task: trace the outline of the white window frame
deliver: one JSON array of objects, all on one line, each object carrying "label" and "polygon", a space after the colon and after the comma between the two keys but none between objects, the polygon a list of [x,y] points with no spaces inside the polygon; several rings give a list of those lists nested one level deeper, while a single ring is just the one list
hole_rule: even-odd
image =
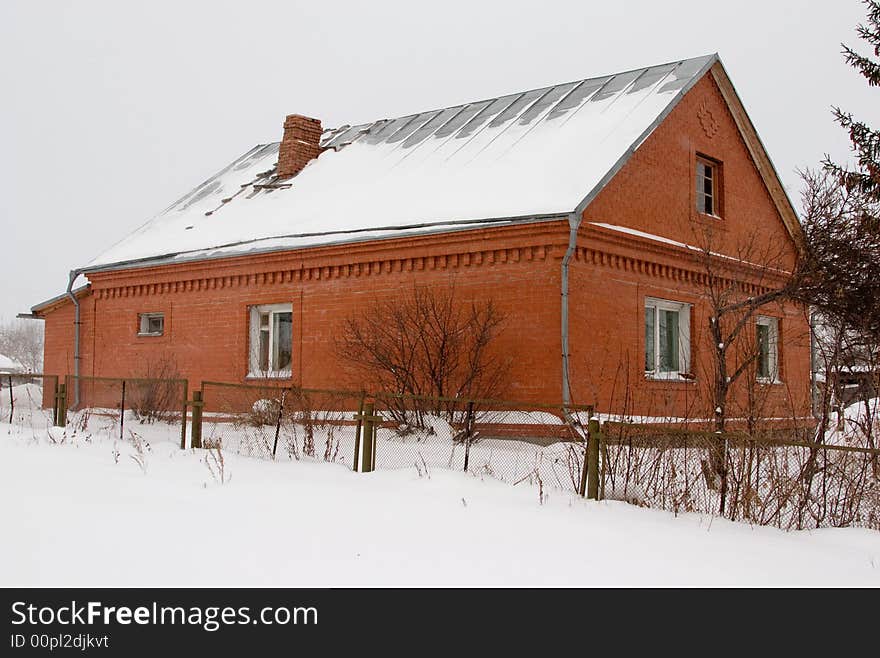
[{"label": "white window frame", "polygon": [[[695,184],[696,192],[696,208],[699,213],[716,218],[720,218],[720,164],[712,159],[698,155],[696,158],[696,180]],[[711,190],[709,195],[706,194],[704,188],[704,177],[701,171],[701,167],[709,168],[711,175]],[[708,196],[711,201],[712,207],[710,213],[705,208],[705,197]]]},{"label": "white window frame", "polygon": [[[645,370],[645,378],[663,380],[674,380],[689,381],[693,379],[690,373],[691,339],[690,334],[690,319],[692,304],[671,301],[657,298],[647,297],[644,304],[643,313],[646,314],[646,309],[654,308],[653,338],[654,342],[654,370]],[[660,328],[659,311],[672,311],[678,313],[679,321],[679,369],[675,371],[663,371],[659,370],[661,361],[660,346]],[[646,323],[643,315],[643,329]],[[643,347],[647,351],[648,345]]]},{"label": "white window frame", "polygon": [[764,326],[768,327],[768,364],[769,376],[763,376],[757,373],[757,381],[764,383],[780,383],[779,372],[779,322],[778,318],[767,316],[758,316],[756,319],[756,326]]},{"label": "white window frame", "polygon": [[293,360],[291,335],[291,364],[288,369],[261,371],[259,361],[260,316],[265,313],[269,313],[269,345],[270,361],[274,350],[274,326],[273,315],[277,313],[292,313],[292,303],[282,303],[280,304],[269,304],[249,306],[249,341],[248,378],[286,378],[291,376]]},{"label": "white window frame", "polygon": [[[153,312],[149,313],[142,313],[138,314],[138,336],[156,337],[164,335],[164,313],[158,312]],[[150,321],[155,319],[160,319],[162,323],[162,326],[161,330],[157,332],[149,330]]]}]

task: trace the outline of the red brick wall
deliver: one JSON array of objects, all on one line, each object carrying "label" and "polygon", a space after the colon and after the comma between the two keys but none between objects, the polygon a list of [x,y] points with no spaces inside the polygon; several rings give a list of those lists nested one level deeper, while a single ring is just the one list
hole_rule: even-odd
[{"label": "red brick wall", "polygon": [[[790,269],[794,261],[795,247],[711,76],[707,75],[692,89],[586,209],[579,239],[580,252],[572,268],[572,391],[575,400],[620,413],[626,408],[645,415],[711,416],[710,387],[713,343],[708,334],[708,308],[701,299],[707,290],[685,272],[705,271],[698,258],[688,260],[686,252],[658,242],[633,238],[587,224],[597,222],[628,227],[759,264]],[[698,376],[694,383],[649,382],[644,376],[644,299],[648,296],[695,304],[691,321],[693,373]],[[804,309],[791,303],[783,308],[769,306],[761,312],[781,319],[782,384],[757,387],[759,397],[766,397],[766,412],[775,415],[807,414],[809,409],[809,334]],[[696,212],[695,170],[697,153],[721,161],[723,202],[720,220]],[[734,394],[734,415],[747,405],[742,384]],[[592,255],[588,249],[606,253],[606,257]],[[653,264],[654,274],[643,272]]]},{"label": "red brick wall", "polygon": [[[425,237],[367,245],[339,247],[130,272],[103,273],[92,276],[93,298],[83,309],[83,346],[90,342],[97,347],[83,352],[82,374],[105,376],[143,376],[150,362],[165,354],[173,357],[183,375],[196,387],[203,380],[246,382],[249,305],[292,302],[294,322],[293,382],[310,388],[360,387],[366,383],[343,369],[337,359],[335,338],[346,316],[369,313],[376,303],[406,296],[416,283],[447,290],[454,285],[457,300],[492,300],[509,319],[495,347],[510,362],[511,374],[506,396],[534,400],[558,400],[561,394],[559,317],[559,260],[567,234],[567,221],[538,228],[476,231],[431,238]],[[48,315],[47,370],[72,372],[72,311],[70,305]],[[166,328],[162,337],[137,337],[138,313],[164,312]],[[548,355],[556,359],[556,367],[547,366]]]},{"label": "red brick wall", "polygon": [[[707,74],[696,84],[630,158],[627,163],[599,194],[584,213],[584,220],[625,226],[700,247],[711,246],[712,251],[736,255],[751,244],[751,259],[777,259],[780,266],[791,268],[795,252],[793,243],[711,75]],[[721,162],[722,186],[721,220],[697,214],[695,191],[696,157],[698,153]],[[716,130],[710,137],[703,127],[704,120],[713,124]],[[700,120],[707,112],[711,119]]]}]

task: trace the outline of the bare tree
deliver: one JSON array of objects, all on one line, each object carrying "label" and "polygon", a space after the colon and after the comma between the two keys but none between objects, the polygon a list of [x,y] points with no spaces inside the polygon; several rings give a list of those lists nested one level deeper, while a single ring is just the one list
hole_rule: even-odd
[{"label": "bare tree", "polygon": [[44,332],[43,323],[27,320],[15,320],[0,325],[0,353],[17,360],[30,372],[41,372],[43,364],[43,350]]},{"label": "bare tree", "polygon": [[737,416],[746,417],[747,431],[754,433],[762,417],[768,394],[766,389],[758,385],[761,380],[773,383],[778,375],[765,361],[768,355],[767,340],[778,340],[778,322],[774,339],[769,332],[758,332],[760,317],[795,296],[800,278],[799,264],[791,259],[791,244],[781,239],[774,240],[755,232],[722,253],[717,236],[707,229],[694,236],[699,246],[699,259],[701,264],[700,293],[708,308],[709,358],[702,363],[707,384],[707,396],[713,406],[713,429],[718,439],[711,445],[702,469],[709,485],[720,492],[720,513],[724,514],[727,495],[729,463],[724,435],[734,406]]},{"label": "bare tree", "polygon": [[491,300],[484,302],[458,302],[454,286],[444,291],[417,286],[401,299],[379,303],[368,311],[347,318],[337,344],[338,354],[356,369],[365,384],[398,395],[456,398],[488,398],[498,396],[506,383],[508,361],[491,348],[502,328],[505,317]]},{"label": "bare tree", "polygon": [[711,383],[711,394],[714,407],[714,429],[716,433],[725,432],[732,392],[741,378],[757,379],[756,367],[763,353],[755,325],[760,314],[792,297],[797,289],[800,273],[793,267],[787,270],[783,264],[791,250],[790,245],[753,234],[748,239],[737,244],[732,255],[722,255],[716,252],[712,233],[706,232],[701,236],[700,257],[703,272],[701,293],[708,305],[712,357],[707,365],[712,370]]},{"label": "bare tree", "polygon": [[826,317],[838,319],[854,330],[880,337],[880,298],[876,293],[877,282],[880,278],[880,202],[855,187],[842,186],[835,173],[806,170],[800,174],[805,185],[802,195],[802,221],[806,244],[802,267],[804,278],[799,295],[820,310]]},{"label": "bare tree", "polygon": [[140,423],[170,422],[180,417],[183,403],[183,390],[180,373],[175,358],[169,353],[164,353],[145,361],[137,379],[130,381],[129,403],[132,411]]}]

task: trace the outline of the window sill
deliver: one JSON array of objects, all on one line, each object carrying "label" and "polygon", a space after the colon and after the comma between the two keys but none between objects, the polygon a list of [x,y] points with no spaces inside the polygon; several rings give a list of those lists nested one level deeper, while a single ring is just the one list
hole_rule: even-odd
[{"label": "window sill", "polygon": [[671,374],[654,374],[646,372],[644,376],[646,381],[662,383],[696,383],[696,376],[683,376],[677,373]]},{"label": "window sill", "polygon": [[721,216],[703,213],[695,210],[691,216],[692,221],[723,231],[728,231],[728,226],[723,217]]},{"label": "window sill", "polygon": [[785,383],[781,380],[777,379],[762,378],[760,377],[756,379],[757,383],[761,385],[782,385]]},{"label": "window sill", "polygon": [[285,379],[292,379],[292,371],[277,371],[279,372],[257,373],[249,373],[245,376],[245,380]]},{"label": "window sill", "polygon": [[161,337],[165,334],[163,333],[139,333],[141,332],[137,333],[137,337]]}]

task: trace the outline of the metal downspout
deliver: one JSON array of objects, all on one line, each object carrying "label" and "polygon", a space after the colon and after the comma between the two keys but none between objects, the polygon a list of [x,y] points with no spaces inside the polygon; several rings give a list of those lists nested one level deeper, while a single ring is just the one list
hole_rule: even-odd
[{"label": "metal downspout", "polygon": [[81,323],[80,314],[80,304],[75,294],[72,292],[74,283],[80,274],[80,270],[72,270],[69,275],[69,281],[67,289],[67,294],[73,303],[75,312],[74,329],[74,377],[73,408],[79,408],[80,396],[79,378],[80,372],[80,327]]},{"label": "metal downspout", "polygon": [[562,403],[567,406],[571,404],[570,375],[569,330],[569,265],[576,247],[577,233],[581,220],[581,215],[572,213],[568,218],[570,227],[568,247],[562,260],[561,283],[561,335],[562,357]]}]

